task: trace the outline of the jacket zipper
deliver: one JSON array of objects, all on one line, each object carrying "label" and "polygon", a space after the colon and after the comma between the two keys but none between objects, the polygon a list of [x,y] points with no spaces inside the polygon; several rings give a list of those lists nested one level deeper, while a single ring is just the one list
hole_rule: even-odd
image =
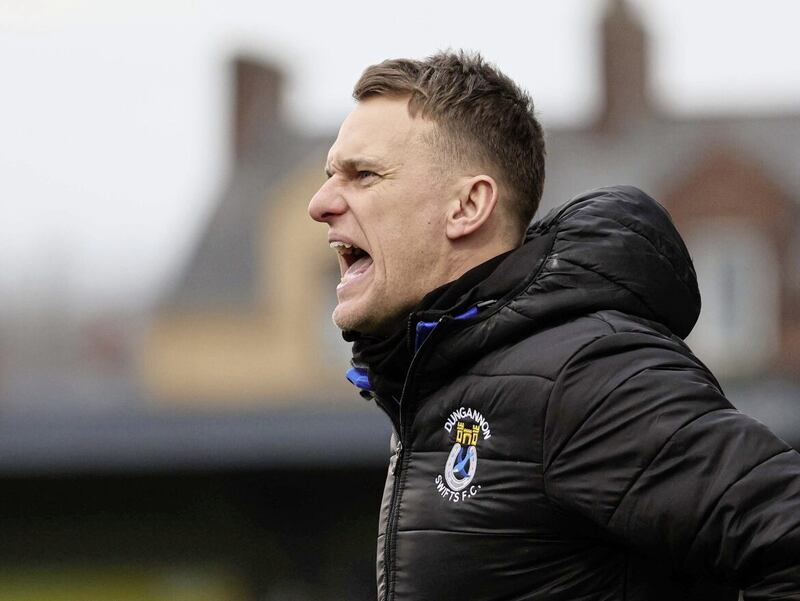
[{"label": "jacket zipper", "polygon": [[398,436],[398,440],[395,446],[395,452],[397,458],[393,466],[391,471],[392,475],[395,475],[399,461],[400,455],[402,451],[402,446],[403,448],[402,442],[399,438],[399,433]]},{"label": "jacket zipper", "polygon": [[[392,472],[394,478],[390,502],[384,546],[384,564],[385,592],[384,601],[390,601],[393,597],[393,580],[394,542],[397,526],[400,488],[407,455],[403,442],[404,434],[403,405],[407,406],[413,383],[415,366],[419,364],[419,360],[430,339],[434,336],[436,332],[442,329],[444,318],[439,318],[437,326],[422,343],[413,356],[406,378],[401,395],[400,409],[398,413],[399,419],[398,442],[396,446],[397,457]],[[410,333],[412,320],[410,317],[408,324]]]}]

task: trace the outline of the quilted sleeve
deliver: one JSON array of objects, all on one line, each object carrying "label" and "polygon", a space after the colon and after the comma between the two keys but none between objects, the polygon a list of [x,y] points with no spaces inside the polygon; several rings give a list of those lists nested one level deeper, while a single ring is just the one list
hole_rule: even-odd
[{"label": "quilted sleeve", "polygon": [[591,519],[611,538],[671,562],[675,569],[692,574],[703,574],[746,591],[745,600],[800,599],[800,455],[761,424],[733,409],[708,371],[677,341],[642,333],[614,333],[599,339],[580,350],[561,371],[549,400],[545,423],[543,460],[546,492],[554,503]]}]

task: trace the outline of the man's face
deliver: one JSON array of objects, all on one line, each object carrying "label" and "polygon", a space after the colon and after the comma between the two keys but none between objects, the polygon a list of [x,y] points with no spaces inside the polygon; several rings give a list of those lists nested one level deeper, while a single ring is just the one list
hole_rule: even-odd
[{"label": "man's face", "polygon": [[314,220],[329,224],[328,241],[338,254],[342,278],[337,288],[338,304],[333,313],[334,322],[342,329],[384,335],[400,327],[404,318],[426,293],[448,281],[447,240],[445,233],[445,208],[453,177],[447,175],[422,135],[431,131],[434,126],[430,121],[409,117],[406,97],[372,97],[359,103],[342,124],[337,138],[329,153],[326,168],[329,178],[310,201],[309,213]]}]

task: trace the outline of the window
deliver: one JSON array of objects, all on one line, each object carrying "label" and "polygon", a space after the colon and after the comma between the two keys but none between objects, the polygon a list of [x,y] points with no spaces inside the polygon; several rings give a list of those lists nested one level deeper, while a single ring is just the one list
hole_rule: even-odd
[{"label": "window", "polygon": [[687,341],[698,356],[721,376],[744,376],[764,371],[779,344],[779,280],[775,252],[766,236],[743,221],[715,219],[704,221],[692,230],[687,238],[687,243],[696,268],[702,300],[702,309],[699,321]]}]

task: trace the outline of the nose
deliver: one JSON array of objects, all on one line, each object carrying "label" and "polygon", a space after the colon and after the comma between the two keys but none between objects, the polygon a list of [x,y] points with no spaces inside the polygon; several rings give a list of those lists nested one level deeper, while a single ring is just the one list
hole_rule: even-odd
[{"label": "nose", "polygon": [[319,222],[329,223],[335,217],[345,212],[347,208],[346,202],[343,197],[339,188],[335,181],[336,176],[328,179],[319,189],[311,199],[308,208],[308,212],[311,218]]}]

